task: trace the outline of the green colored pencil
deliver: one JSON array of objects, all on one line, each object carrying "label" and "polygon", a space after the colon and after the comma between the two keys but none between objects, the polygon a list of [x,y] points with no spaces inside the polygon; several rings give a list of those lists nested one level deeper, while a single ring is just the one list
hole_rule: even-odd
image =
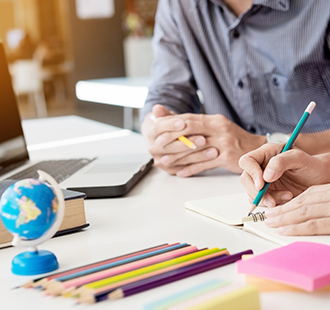
[{"label": "green colored pencil", "polygon": [[[313,101],[311,102],[310,102],[300,120],[296,126],[291,136],[284,147],[281,153],[285,152],[290,149],[293,145],[300,132],[316,105],[317,104]],[[267,182],[266,182],[263,187],[259,192],[253,202],[251,206],[251,209],[248,215],[250,215],[258,205],[262,199],[269,187],[271,183]]]}]

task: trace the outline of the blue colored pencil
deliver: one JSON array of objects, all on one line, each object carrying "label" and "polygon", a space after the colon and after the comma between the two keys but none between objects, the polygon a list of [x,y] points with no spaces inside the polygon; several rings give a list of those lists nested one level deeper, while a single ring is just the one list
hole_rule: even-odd
[{"label": "blue colored pencil", "polygon": [[[300,120],[296,126],[291,136],[284,147],[281,153],[285,152],[290,149],[293,145],[300,132],[316,105],[317,104],[313,101],[311,102],[310,102]],[[266,182],[263,187],[259,192],[253,202],[251,206],[251,209],[248,215],[250,215],[258,205],[262,199],[269,187],[271,183],[267,182]]]}]

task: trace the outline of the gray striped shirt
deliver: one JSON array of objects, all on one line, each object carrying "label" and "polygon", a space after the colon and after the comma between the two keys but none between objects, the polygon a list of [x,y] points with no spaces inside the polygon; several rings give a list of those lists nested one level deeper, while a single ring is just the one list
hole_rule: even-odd
[{"label": "gray striped shirt", "polygon": [[[251,133],[264,134],[277,131],[291,133],[308,104],[312,99],[318,104],[302,132],[315,132],[330,129],[330,0],[255,0],[250,10],[238,17],[233,14],[221,0],[159,0],[155,29],[153,40],[154,58],[151,72],[153,80],[145,105],[141,113],[141,121],[156,103],[161,104],[178,113],[191,113],[222,114]],[[197,89],[201,91],[203,98],[203,105],[196,94]]]}]

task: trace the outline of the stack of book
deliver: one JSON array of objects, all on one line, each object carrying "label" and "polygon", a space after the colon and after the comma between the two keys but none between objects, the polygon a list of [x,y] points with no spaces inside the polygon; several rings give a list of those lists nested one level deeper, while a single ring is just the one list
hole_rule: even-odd
[{"label": "stack of book", "polygon": [[[86,221],[85,209],[84,198],[87,196],[83,193],[67,190],[62,189],[65,201],[65,214],[61,225],[58,232],[54,236],[58,236],[78,231],[89,226],[89,225]],[[0,221],[0,248],[9,247],[14,236],[6,229],[1,220]],[[10,180],[0,181],[0,197],[6,189],[16,181]]]}]

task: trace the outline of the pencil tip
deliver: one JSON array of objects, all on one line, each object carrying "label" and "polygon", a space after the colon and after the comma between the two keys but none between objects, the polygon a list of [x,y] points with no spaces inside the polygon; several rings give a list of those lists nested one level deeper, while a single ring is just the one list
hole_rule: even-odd
[{"label": "pencil tip", "polygon": [[250,216],[253,212],[257,206],[256,204],[252,204],[250,209],[250,213],[249,211],[248,216]]}]

